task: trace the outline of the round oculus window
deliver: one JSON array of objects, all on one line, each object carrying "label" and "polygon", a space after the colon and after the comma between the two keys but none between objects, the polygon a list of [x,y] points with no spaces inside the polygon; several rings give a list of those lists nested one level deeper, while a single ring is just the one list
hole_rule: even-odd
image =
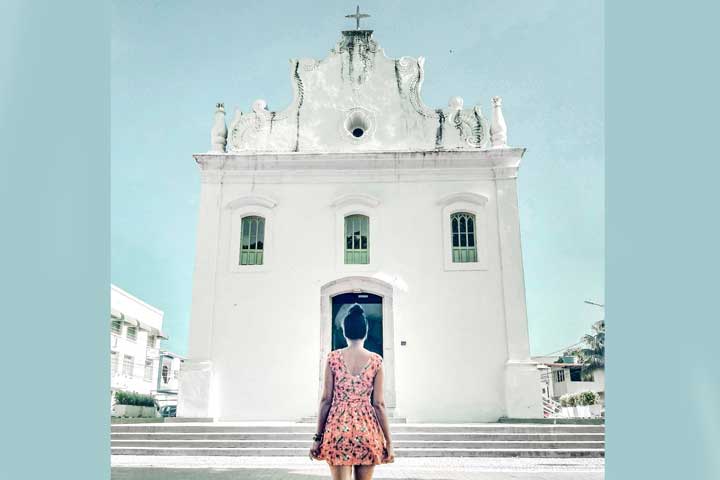
[{"label": "round oculus window", "polygon": [[344,129],[351,138],[355,140],[359,140],[368,136],[372,125],[369,116],[364,112],[360,110],[354,110],[347,115],[344,122]]}]

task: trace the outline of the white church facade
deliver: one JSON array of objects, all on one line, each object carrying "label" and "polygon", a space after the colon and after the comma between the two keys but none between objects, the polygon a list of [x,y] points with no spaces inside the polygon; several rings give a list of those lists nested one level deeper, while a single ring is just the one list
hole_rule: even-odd
[{"label": "white church facade", "polygon": [[210,152],[193,156],[200,168],[201,188],[188,355],[181,370],[178,416],[234,420],[296,420],[316,414],[325,359],[331,350],[345,346],[339,327],[347,308],[357,302],[365,309],[370,328],[366,346],[384,357],[386,403],[391,414],[415,422],[496,421],[499,417],[542,418],[541,386],[536,363],[530,360],[516,181],[524,148],[508,147],[500,98],[494,97],[488,119],[479,106],[465,107],[461,98],[453,96],[446,108],[431,109],[420,100],[424,58],[387,58],[369,30],[346,30],[328,58],[292,60],[289,70],[295,98],[285,111],[269,111],[264,100],[255,101],[250,112],[237,111],[227,123],[223,104],[217,104]]}]

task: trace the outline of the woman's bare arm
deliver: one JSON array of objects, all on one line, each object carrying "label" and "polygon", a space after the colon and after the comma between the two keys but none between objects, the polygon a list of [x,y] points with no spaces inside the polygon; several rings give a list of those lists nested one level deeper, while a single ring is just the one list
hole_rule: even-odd
[{"label": "woman's bare arm", "polygon": [[373,406],[379,422],[384,434],[387,446],[391,447],[392,443],[391,438],[388,419],[386,414],[383,388],[384,372],[383,366],[381,364],[377,372],[374,380],[373,395]]},{"label": "woman's bare arm", "polygon": [[328,414],[332,403],[332,398],[334,383],[333,373],[328,361],[325,368],[323,392],[320,401],[319,408],[317,430],[315,431],[319,434],[323,433]]}]

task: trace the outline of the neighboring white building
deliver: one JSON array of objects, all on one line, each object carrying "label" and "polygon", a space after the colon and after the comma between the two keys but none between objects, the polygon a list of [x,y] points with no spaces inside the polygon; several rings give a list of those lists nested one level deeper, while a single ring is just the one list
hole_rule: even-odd
[{"label": "neighboring white building", "polygon": [[600,403],[604,403],[605,393],[605,373],[603,368],[597,368],[592,371],[592,381],[582,379],[582,371],[583,367],[582,363],[578,363],[576,357],[565,357],[569,362],[557,362],[558,356],[548,357],[532,357],[538,363],[547,367],[549,374],[547,377],[550,397],[557,402],[563,394],[573,394],[589,390],[597,392],[599,397]]},{"label": "neighboring white building", "polygon": [[179,383],[179,375],[184,358],[181,356],[172,352],[161,350],[159,356],[159,364],[155,398],[160,407],[167,405],[176,405]]},{"label": "neighboring white building", "polygon": [[111,285],[111,317],[110,321],[111,337],[111,395],[114,401],[114,392],[118,390],[130,391],[147,394],[153,394],[157,387],[161,339],[166,338],[162,331],[163,312],[114,285]]},{"label": "neighboring white building", "polygon": [[500,98],[493,97],[490,121],[476,104],[465,108],[461,97],[451,97],[447,108],[428,108],[421,100],[424,58],[387,58],[369,30],[345,31],[328,58],[292,60],[289,68],[295,98],[286,110],[269,111],[264,100],[255,101],[250,112],[237,111],[226,128],[224,106],[217,104],[210,152],[193,156],[200,168],[201,188],[188,355],[181,374],[178,416],[233,420],[295,420],[316,414],[325,359],[330,350],[344,346],[338,325],[350,305],[357,302],[365,308],[371,328],[366,346],[384,356],[386,401],[391,414],[413,421],[496,421],[499,417],[542,418],[542,402],[537,365],[530,360],[516,180],[524,148],[508,146]]}]

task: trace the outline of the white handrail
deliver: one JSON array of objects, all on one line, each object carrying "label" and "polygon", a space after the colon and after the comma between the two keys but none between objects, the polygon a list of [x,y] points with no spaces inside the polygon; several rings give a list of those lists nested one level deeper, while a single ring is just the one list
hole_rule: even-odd
[{"label": "white handrail", "polygon": [[543,398],[543,409],[544,417],[553,417],[557,416],[561,411],[561,405],[557,402],[549,398]]}]

